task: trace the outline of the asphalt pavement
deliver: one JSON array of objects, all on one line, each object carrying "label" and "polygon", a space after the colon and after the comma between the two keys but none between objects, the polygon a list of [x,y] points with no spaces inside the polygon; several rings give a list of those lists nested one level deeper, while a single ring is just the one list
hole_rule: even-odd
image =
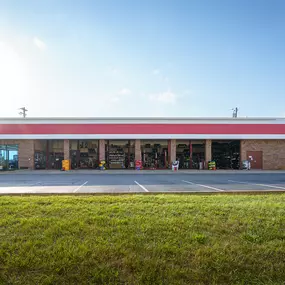
[{"label": "asphalt pavement", "polygon": [[0,175],[0,194],[43,194],[52,193],[56,194],[105,193],[198,193],[214,192],[215,193],[236,192],[285,191],[285,172],[246,172],[242,171],[232,172],[218,172],[213,173],[205,172],[181,172],[173,173],[169,171],[145,172],[123,172],[125,173],[115,172],[104,173],[96,172],[73,172],[69,173],[55,172],[38,172],[37,171],[24,173],[9,173]]}]

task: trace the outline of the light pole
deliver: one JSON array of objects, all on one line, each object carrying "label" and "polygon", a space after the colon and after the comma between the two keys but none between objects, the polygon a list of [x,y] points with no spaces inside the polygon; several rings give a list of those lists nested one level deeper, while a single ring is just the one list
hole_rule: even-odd
[{"label": "light pole", "polygon": [[233,113],[232,117],[235,118],[237,118],[238,114],[238,108],[237,107],[233,109],[232,108]]},{"label": "light pole", "polygon": [[19,115],[23,116],[23,118],[26,118],[27,114],[27,112],[28,110],[24,107],[18,109],[23,111],[19,112]]}]

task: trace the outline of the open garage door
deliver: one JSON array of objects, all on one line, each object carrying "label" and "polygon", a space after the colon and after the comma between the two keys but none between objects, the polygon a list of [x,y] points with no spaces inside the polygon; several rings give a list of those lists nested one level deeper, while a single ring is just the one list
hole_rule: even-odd
[{"label": "open garage door", "polygon": [[212,158],[216,163],[217,170],[218,169],[239,169],[240,167],[240,141],[238,140],[221,140],[217,141],[212,141]]}]

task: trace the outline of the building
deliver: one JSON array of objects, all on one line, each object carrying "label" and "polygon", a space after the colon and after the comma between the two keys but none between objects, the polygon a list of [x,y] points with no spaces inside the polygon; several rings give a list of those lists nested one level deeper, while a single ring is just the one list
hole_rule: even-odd
[{"label": "building", "polygon": [[242,161],[252,157],[252,168],[261,169],[282,169],[285,165],[285,119],[281,118],[24,118],[1,118],[0,123],[0,167],[5,168],[36,169],[60,169],[62,159],[69,159],[73,168],[97,168],[100,161],[105,160],[109,168],[134,168],[136,160],[141,160],[144,168],[149,169],[155,168],[160,169],[167,168],[172,161],[179,159],[181,168],[192,169],[197,169],[202,166],[206,168],[208,161],[215,160],[218,169],[241,168]]}]

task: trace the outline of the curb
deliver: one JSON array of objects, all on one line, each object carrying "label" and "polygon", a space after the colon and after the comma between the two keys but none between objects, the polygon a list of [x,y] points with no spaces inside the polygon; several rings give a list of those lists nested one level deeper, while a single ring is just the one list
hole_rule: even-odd
[{"label": "curb", "polygon": [[242,190],[244,191],[216,192],[204,192],[206,191],[201,192],[197,191],[198,192],[191,191],[193,192],[177,192],[173,191],[163,192],[122,192],[112,193],[92,192],[60,193],[6,193],[0,193],[0,197],[3,196],[120,196],[133,195],[131,196],[138,195],[155,195],[153,196],[160,195],[197,195],[201,196],[202,195],[206,196],[211,195],[267,195],[284,194],[285,196],[285,191],[280,190],[276,191],[272,190],[264,191],[256,191],[248,190],[250,191]]},{"label": "curb", "polygon": [[0,172],[0,175],[119,175],[128,175],[135,174],[141,175],[145,174],[150,175],[163,175],[168,174],[175,175],[182,174],[195,175],[199,174],[200,175],[209,174],[213,175],[224,174],[285,174],[285,170],[248,170],[250,171],[244,170],[215,170],[217,171],[209,170],[182,170],[174,172],[171,170],[139,170],[141,171],[133,170],[106,170],[102,171],[98,170],[91,170],[85,171],[77,170],[65,171],[35,170],[14,170],[16,171],[4,172]]}]

